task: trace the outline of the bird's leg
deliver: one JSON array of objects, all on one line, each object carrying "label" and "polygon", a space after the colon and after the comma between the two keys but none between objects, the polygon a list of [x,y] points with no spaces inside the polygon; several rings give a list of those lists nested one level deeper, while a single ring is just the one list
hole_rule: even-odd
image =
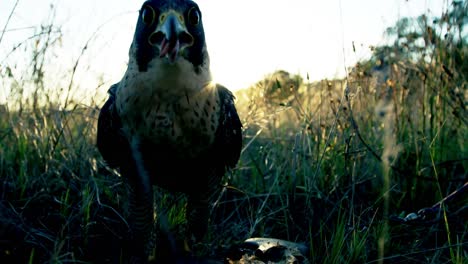
[{"label": "bird's leg", "polygon": [[131,232],[130,252],[131,256],[131,263],[143,263],[147,262],[147,259],[150,248],[149,247],[152,229],[153,229],[153,215],[151,194],[141,192],[139,187],[133,184],[130,191],[130,217],[129,221]]},{"label": "bird's leg", "polygon": [[187,251],[189,251],[194,244],[202,242],[202,241],[208,230],[210,210],[210,206],[214,199],[218,197],[221,186],[220,187],[221,178],[214,172],[207,178],[207,182],[203,184],[203,188],[197,190],[197,192],[188,195],[188,199],[186,211],[186,216],[188,224],[185,245]]},{"label": "bird's leg", "polygon": [[189,195],[188,199],[186,211],[186,216],[188,225],[187,226],[185,244],[185,250],[190,252],[192,247],[194,243],[201,242],[206,233],[208,228],[209,212],[209,199],[203,195]]},{"label": "bird's leg", "polygon": [[148,260],[148,255],[151,249],[151,236],[153,229],[153,198],[152,185],[148,174],[144,168],[140,153],[138,149],[133,149],[134,173],[129,175],[128,181],[130,186],[130,225],[132,236],[130,248],[131,250],[130,263],[146,263]]}]

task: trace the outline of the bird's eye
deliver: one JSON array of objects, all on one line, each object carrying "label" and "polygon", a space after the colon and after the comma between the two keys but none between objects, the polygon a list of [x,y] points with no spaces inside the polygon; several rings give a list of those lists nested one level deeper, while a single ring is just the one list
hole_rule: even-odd
[{"label": "bird's eye", "polygon": [[198,25],[200,22],[200,13],[196,7],[193,7],[189,10],[188,15],[188,20],[191,25]]},{"label": "bird's eye", "polygon": [[141,10],[141,18],[144,24],[148,26],[151,26],[154,22],[156,17],[156,13],[154,9],[149,5],[144,5]]}]

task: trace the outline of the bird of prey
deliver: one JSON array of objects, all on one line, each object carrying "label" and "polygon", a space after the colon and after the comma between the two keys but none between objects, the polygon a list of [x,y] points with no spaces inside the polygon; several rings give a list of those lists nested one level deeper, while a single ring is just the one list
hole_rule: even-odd
[{"label": "bird of prey", "polygon": [[153,184],[175,193],[185,193],[187,197],[187,241],[194,240],[199,241],[207,231],[207,226],[210,200],[221,187],[221,179],[226,171],[236,166],[240,155],[242,144],[242,125],[235,108],[233,94],[226,88],[212,81],[209,59],[202,21],[202,14],[197,4],[189,0],[148,0],[141,6],[132,44],[129,50],[128,67],[122,79],[110,87],[108,99],[101,109],[98,121],[97,146],[104,159],[110,167],[117,168],[130,187],[130,212],[129,221],[132,234],[130,253],[135,262],[147,260],[148,248],[153,221]]}]

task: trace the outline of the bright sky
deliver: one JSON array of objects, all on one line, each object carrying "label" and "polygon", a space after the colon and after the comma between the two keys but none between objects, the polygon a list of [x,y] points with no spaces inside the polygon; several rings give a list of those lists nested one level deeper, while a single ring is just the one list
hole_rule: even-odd
[{"label": "bright sky", "polygon": [[[448,5],[449,0],[257,0],[197,0],[202,12],[213,76],[215,80],[233,90],[245,88],[261,79],[267,74],[280,69],[286,70],[294,74],[309,75],[310,81],[343,76],[345,67],[354,64],[357,60],[369,57],[369,46],[384,43],[383,31],[401,17],[417,16],[423,13],[439,16]],[[71,69],[88,39],[97,31],[96,37],[92,39],[80,62],[79,80],[87,86],[96,88],[96,80],[100,75],[107,85],[118,82],[125,71],[129,46],[132,40],[133,32],[139,9],[143,1],[115,0],[20,0],[0,44],[0,63],[14,45],[37,32],[34,28],[47,20],[50,15],[50,4],[57,6],[55,23],[63,32],[62,47],[56,51],[55,70]],[[3,28],[16,0],[2,0],[0,4],[0,28]],[[356,53],[352,49],[352,42],[356,43]],[[104,91],[108,88],[101,87]]]}]

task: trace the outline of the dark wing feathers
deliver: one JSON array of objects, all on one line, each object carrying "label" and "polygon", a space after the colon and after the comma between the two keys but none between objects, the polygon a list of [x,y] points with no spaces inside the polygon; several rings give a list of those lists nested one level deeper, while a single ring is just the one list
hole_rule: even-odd
[{"label": "dark wing feathers", "polygon": [[115,104],[116,98],[116,90],[119,84],[113,84],[108,91],[109,97],[100,111],[98,122],[97,139],[97,146],[101,154],[108,165],[113,168],[121,167],[130,162],[131,158],[131,153],[129,144],[122,132],[122,124],[119,116],[116,110]]},{"label": "dark wing feathers", "polygon": [[223,160],[224,166],[231,168],[235,167],[239,159],[242,146],[242,125],[236,110],[234,103],[235,96],[226,88],[218,84],[217,87],[220,99],[221,105],[220,121],[218,129],[216,132],[215,145],[218,150],[220,156]]}]

